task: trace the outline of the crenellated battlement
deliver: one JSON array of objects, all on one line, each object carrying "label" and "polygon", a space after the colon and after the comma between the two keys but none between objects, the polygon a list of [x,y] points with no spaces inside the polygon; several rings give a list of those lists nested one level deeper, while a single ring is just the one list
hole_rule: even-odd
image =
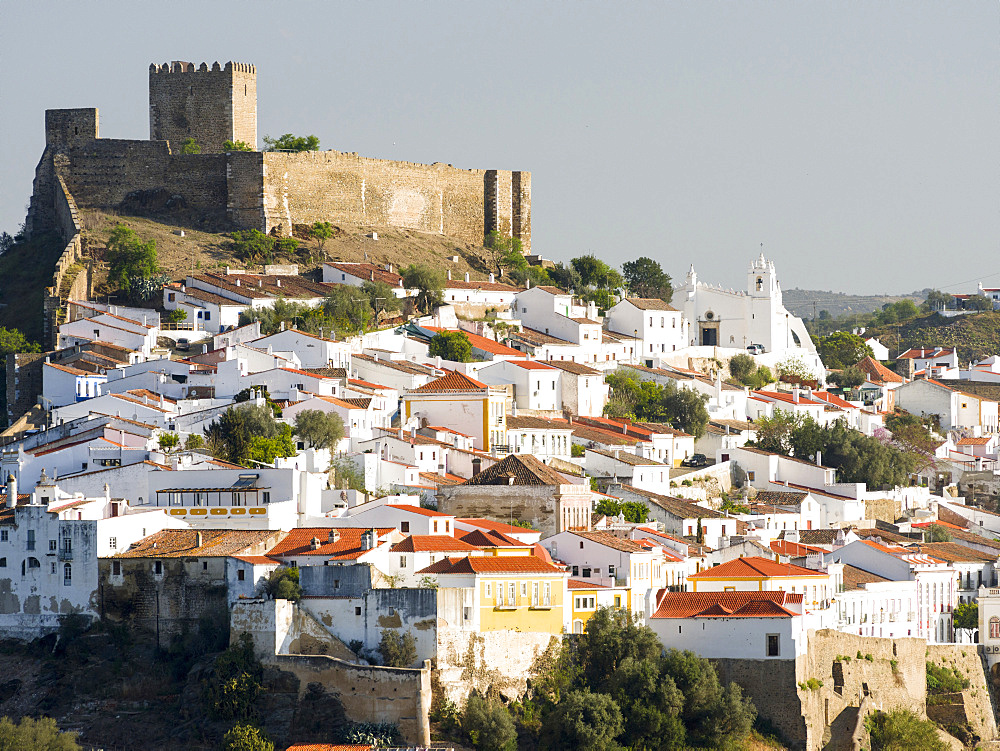
[{"label": "crenellated battlement", "polygon": [[196,67],[194,63],[182,61],[172,61],[174,62],[160,64],[152,63],[149,67],[150,74],[176,74],[206,72],[235,72],[256,75],[255,65],[230,61],[223,66],[217,61],[212,64],[211,69],[205,61]]}]

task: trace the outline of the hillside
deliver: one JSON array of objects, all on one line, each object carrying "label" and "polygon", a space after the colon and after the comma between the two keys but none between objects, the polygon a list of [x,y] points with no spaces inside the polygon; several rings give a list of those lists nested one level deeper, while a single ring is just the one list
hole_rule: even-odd
[{"label": "hillside", "polygon": [[900,295],[855,295],[825,290],[808,290],[795,288],[782,291],[784,305],[794,315],[805,318],[812,318],[818,315],[820,311],[826,310],[835,318],[844,314],[859,313],[868,313],[882,308],[883,305],[905,299],[912,299],[918,306],[925,298],[928,290]]},{"label": "hillside", "polygon": [[1000,312],[987,312],[946,318],[936,314],[925,315],[904,323],[878,327],[868,327],[866,336],[874,336],[889,348],[892,355],[911,347],[929,347],[936,346],[957,347],[960,361],[966,363],[971,360],[979,360],[994,354],[1000,354]]},{"label": "hillside", "polygon": [[[483,248],[445,236],[389,227],[358,226],[341,223],[335,226],[335,236],[327,240],[321,253],[315,240],[305,239],[299,232],[300,252],[298,258],[275,258],[276,263],[298,263],[301,274],[319,273],[323,261],[367,262],[399,268],[411,264],[423,264],[451,270],[457,280],[468,271],[473,279],[487,279],[488,273]],[[132,228],[145,240],[156,240],[159,264],[172,279],[182,279],[187,275],[223,267],[247,268],[232,255],[228,234],[201,231],[170,220],[118,215],[94,211],[82,211],[83,241],[99,257],[113,227],[120,222]],[[95,272],[94,293],[98,298],[111,292],[105,285],[106,272],[99,268]],[[378,239],[369,236],[374,232]]]}]

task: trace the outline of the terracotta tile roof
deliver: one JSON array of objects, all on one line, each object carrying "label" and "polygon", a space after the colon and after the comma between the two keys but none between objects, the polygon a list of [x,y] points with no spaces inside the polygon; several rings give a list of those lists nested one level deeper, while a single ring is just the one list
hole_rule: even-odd
[{"label": "terracotta tile roof", "polygon": [[528,532],[534,532],[535,530],[528,529],[484,518],[464,518],[457,518],[457,521],[486,530],[494,530],[509,535]]},{"label": "terracotta tile roof", "polygon": [[484,281],[468,281],[448,280],[445,284],[444,289],[466,289],[470,290],[479,289],[486,291],[517,292],[522,290],[518,287],[512,286],[504,283]]},{"label": "terracotta tile roof", "polygon": [[607,589],[608,587],[590,582],[577,579],[569,579],[567,583],[568,589],[575,590],[586,590]]},{"label": "terracotta tile roof", "polygon": [[641,496],[675,517],[685,519],[708,518],[729,518],[727,515],[718,511],[700,506],[686,499],[657,494],[650,491],[623,484],[622,488],[630,493]]},{"label": "terracotta tile roof", "polygon": [[562,345],[576,345],[576,343],[571,341],[559,338],[524,326],[520,331],[510,333],[511,338],[520,340],[534,346],[539,346],[547,344]]},{"label": "terracotta tile roof", "polygon": [[232,558],[255,565],[280,565],[280,562],[268,556],[262,555],[233,555]]},{"label": "terracotta tile roof", "polygon": [[795,557],[804,557],[813,554],[820,554],[828,552],[821,548],[780,539],[771,541],[769,546],[771,550],[780,555]]},{"label": "terracotta tile roof", "polygon": [[321,743],[319,744],[294,744],[288,747],[285,751],[374,751],[375,746],[365,745],[357,745],[327,744]]},{"label": "terracotta tile roof", "polygon": [[664,592],[657,609],[651,618],[737,617],[793,617],[801,607],[803,595],[780,591],[775,592]]},{"label": "terracotta tile roof", "polygon": [[517,556],[492,556],[445,558],[415,573],[422,574],[562,574],[562,569],[533,555]]},{"label": "terracotta tile roof", "polygon": [[815,398],[826,402],[833,406],[838,407],[844,410],[853,409],[857,409],[859,408],[839,396],[826,391],[813,391],[811,395]]},{"label": "terracotta tile roof", "polygon": [[[468,339],[473,348],[495,355],[523,358],[526,354],[486,337],[465,331],[461,331]],[[454,329],[447,329],[440,327],[422,326],[420,327],[433,332],[452,331],[459,331]]]},{"label": "terracotta tile roof", "polygon": [[985,562],[996,563],[999,555],[982,552],[954,542],[935,542],[933,543],[921,543],[910,546],[908,550],[929,554],[938,559],[948,562],[965,562],[974,563]]},{"label": "terracotta tile roof", "polygon": [[481,391],[490,389],[487,385],[456,371],[451,371],[446,375],[436,379],[410,392],[411,393],[426,393],[459,392]]},{"label": "terracotta tile roof", "polygon": [[901,376],[894,372],[872,357],[868,356],[859,361],[856,365],[873,383],[903,383],[905,379]]},{"label": "terracotta tile roof", "polygon": [[629,539],[618,537],[611,533],[598,531],[591,532],[575,531],[571,533],[585,539],[622,552],[632,553],[637,552],[644,552],[646,549],[638,543]]},{"label": "terracotta tile roof", "polygon": [[587,449],[587,451],[610,458],[630,466],[654,466],[667,467],[661,463],[645,457],[623,451],[619,452],[614,452],[598,449]]},{"label": "terracotta tile roof", "polygon": [[797,577],[827,577],[826,573],[788,563],[779,563],[759,556],[751,556],[743,558],[735,559],[688,576],[688,580],[713,579],[751,579]]},{"label": "terracotta tile roof", "polygon": [[[361,536],[370,528],[348,527],[338,527],[334,528],[293,528],[284,539],[266,553],[271,557],[294,557],[306,555],[326,556],[332,560],[347,560],[356,559],[369,551],[361,548]],[[391,528],[379,528],[375,531],[380,538],[395,531]],[[318,539],[320,546],[314,550],[311,543],[313,538]],[[331,532],[335,532],[340,536],[336,541],[330,542]]]},{"label": "terracotta tile roof", "polygon": [[532,416],[525,416],[519,415],[517,416],[507,415],[506,422],[508,430],[543,429],[571,431],[573,426],[566,420],[561,418],[544,418]]},{"label": "terracotta tile roof", "polygon": [[573,436],[581,440],[608,445],[634,445],[641,442],[639,439],[619,432],[573,423]]},{"label": "terracotta tile roof", "polygon": [[557,287],[550,285],[541,285],[534,288],[536,288],[554,295],[568,295],[569,293]]},{"label": "terracotta tile roof", "polygon": [[443,476],[438,474],[421,472],[419,476],[423,481],[436,486],[448,486],[459,485],[464,482],[464,478],[461,478],[453,476]]},{"label": "terracotta tile roof", "polygon": [[962,446],[965,445],[975,445],[982,446],[987,445],[995,439],[991,436],[989,437],[967,437],[959,440],[956,445]]},{"label": "terracotta tile roof", "polygon": [[899,355],[897,359],[931,359],[937,357],[941,357],[953,355],[956,351],[952,348],[947,348],[935,347],[933,348],[911,348]]},{"label": "terracotta tile roof", "polygon": [[551,486],[569,484],[561,475],[547,466],[533,455],[527,454],[512,454],[466,481],[464,485],[488,485],[505,486],[509,485],[524,486]]},{"label": "terracotta tile roof", "polygon": [[445,535],[412,535],[395,544],[390,548],[391,552],[413,553],[418,552],[442,552],[469,553],[479,549],[475,546],[462,540]]},{"label": "terracotta tile roof", "polygon": [[[225,557],[235,555],[255,546],[266,544],[282,534],[268,530],[247,531],[237,530],[206,530],[198,531],[191,529],[166,529],[148,536],[132,544],[128,550],[111,557],[118,558],[168,558],[191,557]],[[201,545],[197,544],[199,534],[201,538]]]},{"label": "terracotta tile roof", "polygon": [[554,369],[540,361],[528,360],[514,360],[509,361],[510,365],[530,370],[552,370]]},{"label": "terracotta tile roof", "polygon": [[364,280],[382,281],[393,287],[399,287],[402,283],[402,279],[401,275],[394,273],[373,264],[369,263],[328,262],[323,265],[337,269],[348,274]]},{"label": "terracotta tile roof", "polygon": [[877,583],[892,581],[889,579],[849,564],[843,564],[843,585],[846,590],[859,589],[863,589],[862,584]]},{"label": "terracotta tile roof", "polygon": [[461,535],[459,539],[469,544],[478,548],[521,547],[531,547],[527,544],[507,535],[502,532],[495,530],[474,529]]},{"label": "terracotta tile roof", "polygon": [[601,375],[601,372],[589,366],[579,363],[569,361],[555,360],[545,360],[541,362],[555,368],[578,375],[593,376]]},{"label": "terracotta tile roof", "polygon": [[770,491],[760,491],[756,495],[754,500],[760,503],[778,506],[799,506],[806,498],[808,494],[804,492]]},{"label": "terracotta tile roof", "polygon": [[635,307],[641,310],[657,310],[664,311],[675,312],[678,310],[661,299],[651,298],[627,298],[624,300],[630,303]]},{"label": "terracotta tile roof", "polygon": [[965,529],[949,527],[949,532],[953,539],[962,541],[973,544],[978,544],[995,549],[1000,551],[1000,541],[996,540],[991,537],[986,537]]}]

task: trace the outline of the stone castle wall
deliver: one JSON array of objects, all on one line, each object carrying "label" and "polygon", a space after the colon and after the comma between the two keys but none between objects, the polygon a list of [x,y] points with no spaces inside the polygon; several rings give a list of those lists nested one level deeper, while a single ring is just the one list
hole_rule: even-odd
[{"label": "stone castle wall", "polygon": [[222,68],[217,61],[210,70],[206,62],[197,67],[192,63],[176,61],[170,64],[151,64],[149,70],[150,141],[170,141],[176,151],[187,138],[194,138],[203,153],[220,153],[225,141],[242,141],[255,148],[257,143],[256,100],[256,74],[254,65],[229,62]]}]

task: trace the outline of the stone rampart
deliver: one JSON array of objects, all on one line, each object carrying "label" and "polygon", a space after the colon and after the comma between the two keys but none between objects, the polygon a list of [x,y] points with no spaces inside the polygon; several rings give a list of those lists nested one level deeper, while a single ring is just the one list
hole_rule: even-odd
[{"label": "stone rampart", "polygon": [[988,741],[997,739],[997,726],[982,659],[978,651],[978,645],[940,644],[929,644],[926,651],[926,660],[943,666],[953,668],[970,680],[969,688],[959,694],[951,695],[949,700],[934,706],[928,705],[927,713],[930,718],[943,724],[968,724],[971,729],[981,740]]},{"label": "stone rampart", "polygon": [[[67,244],[56,262],[51,286],[46,288],[43,298],[43,337],[47,346],[55,346],[56,330],[60,322],[60,310],[64,313],[65,301],[60,294],[64,279],[70,268],[79,261],[82,251],[79,215],[75,201],[64,180],[55,167],[54,181],[53,208],[55,227]],[[87,275],[83,275],[81,283],[78,277],[67,291],[66,300],[73,293],[85,297],[88,291]]]}]

